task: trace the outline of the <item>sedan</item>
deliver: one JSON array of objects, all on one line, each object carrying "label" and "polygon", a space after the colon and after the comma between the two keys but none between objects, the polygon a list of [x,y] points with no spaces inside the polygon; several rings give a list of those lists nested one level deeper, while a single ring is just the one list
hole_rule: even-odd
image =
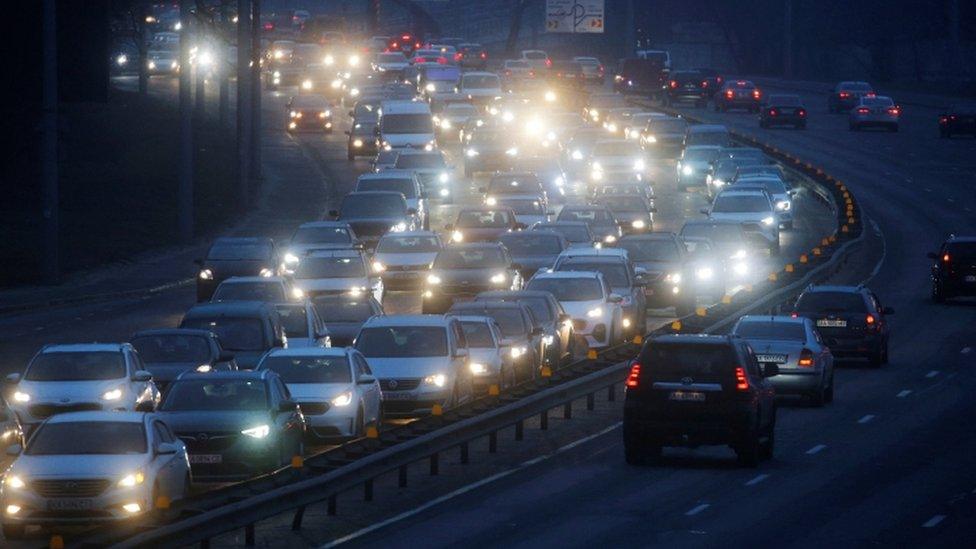
[{"label": "sedan", "polygon": [[798,95],[775,94],[769,96],[760,111],[759,124],[760,128],[767,128],[786,125],[799,129],[805,129],[807,122],[807,110]]},{"label": "sedan", "polygon": [[485,242],[496,241],[502,234],[523,229],[525,225],[518,222],[514,211],[510,208],[479,207],[481,208],[465,208],[460,210],[454,224],[449,224],[444,227],[451,235],[451,241],[455,243],[468,242]]},{"label": "sedan", "polygon": [[556,221],[561,222],[565,221],[586,223],[598,242],[609,244],[616,242],[623,234],[616,216],[608,207],[601,205],[568,205],[561,210]]},{"label": "sedan", "polygon": [[300,95],[292,98],[286,106],[289,113],[289,120],[287,126],[288,132],[295,132],[305,130],[314,130],[332,133],[333,127],[333,107],[323,95]]},{"label": "sedan", "polygon": [[951,107],[942,112],[938,118],[940,137],[945,138],[949,138],[955,135],[969,135],[976,136],[976,106],[964,105],[960,105]]},{"label": "sedan", "polygon": [[901,112],[901,108],[888,96],[873,96],[869,97],[862,97],[855,107],[851,109],[849,116],[849,130],[857,131],[867,127],[882,127],[894,132],[898,132]]},{"label": "sedan", "polygon": [[161,391],[173,380],[184,372],[193,370],[206,371],[221,369],[236,370],[237,366],[232,353],[223,349],[216,334],[208,330],[174,328],[146,330],[135,333],[130,339],[130,343],[137,351],[146,368],[152,375],[154,382]]},{"label": "sedan", "polygon": [[518,270],[520,266],[514,263],[508,251],[501,243],[481,243],[454,245],[447,247],[438,253],[424,286],[422,310],[425,314],[434,313],[442,313],[448,309],[456,299],[469,299],[481,291],[500,289],[519,290],[522,285],[522,278]]},{"label": "sedan", "polygon": [[758,112],[760,109],[762,94],[753,82],[745,80],[732,80],[726,82],[723,87],[714,97],[714,107],[716,112],[720,111],[725,112],[732,109],[745,109],[751,112]]},{"label": "sedan", "polygon": [[575,333],[584,340],[579,348],[606,348],[623,340],[623,327],[622,296],[612,293],[609,285],[600,273],[588,272],[562,271],[564,272],[538,273],[527,283],[526,290],[551,292],[571,317]]}]

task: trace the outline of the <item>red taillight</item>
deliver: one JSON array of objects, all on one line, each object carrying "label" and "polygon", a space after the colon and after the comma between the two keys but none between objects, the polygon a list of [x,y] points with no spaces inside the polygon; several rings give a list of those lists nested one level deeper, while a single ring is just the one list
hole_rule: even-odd
[{"label": "red taillight", "polygon": [[791,312],[790,316],[792,317],[790,318],[798,318],[798,312],[794,312],[796,311],[792,312]]},{"label": "red taillight", "polygon": [[463,55],[461,52],[458,52],[454,54],[454,58],[456,61],[460,61],[462,59]]},{"label": "red taillight", "polygon": [[546,67],[551,67],[552,65],[552,60],[548,58],[546,58],[545,63]]},{"label": "red taillight", "polygon": [[814,363],[814,359],[812,351],[804,348],[801,351],[798,361],[798,366],[803,367],[812,367]]},{"label": "red taillight", "polygon": [[739,391],[747,391],[750,387],[747,375],[743,367],[736,367],[735,373],[736,381],[736,389]]},{"label": "red taillight", "polygon": [[860,114],[869,114],[871,110],[865,107],[860,107],[857,109],[857,113]]},{"label": "red taillight", "polygon": [[734,91],[730,89],[731,90],[727,90],[725,94],[727,98],[731,99],[734,98]]},{"label": "red taillight", "polygon": [[876,97],[876,93],[872,91],[871,92],[867,92],[865,95],[865,97],[867,97],[871,98]]},{"label": "red taillight", "polygon": [[507,69],[504,71],[504,75],[507,76],[511,76],[512,72],[511,70]]},{"label": "red taillight", "polygon": [[721,76],[717,76],[716,79],[717,83],[720,84],[723,82],[723,78]]},{"label": "red taillight", "polygon": [[599,65],[597,69],[598,73],[603,74],[605,70],[604,67],[605,66]]},{"label": "red taillight", "polygon": [[399,46],[400,45],[396,42],[393,42],[391,47],[394,48],[398,48]]},{"label": "red taillight", "polygon": [[804,109],[799,109],[797,112],[798,116],[801,117],[805,117],[807,113],[806,112]]},{"label": "red taillight", "polygon": [[678,82],[674,80],[671,80],[669,84],[671,88],[677,88],[678,84]]},{"label": "red taillight", "polygon": [[865,321],[868,326],[874,325],[876,322],[876,320],[874,316],[870,314],[866,314]]},{"label": "red taillight", "polygon": [[403,34],[401,38],[402,40],[407,41],[411,38],[409,34]]},{"label": "red taillight", "polygon": [[563,75],[563,73],[559,72],[557,72],[557,77],[562,77]]},{"label": "red taillight", "polygon": [[769,116],[773,116],[774,117],[778,115],[778,111],[775,109],[769,109],[768,114]]},{"label": "red taillight", "polygon": [[755,99],[759,99],[761,97],[761,93],[760,90],[756,89],[754,89],[752,93],[752,95]]},{"label": "red taillight", "polygon": [[448,59],[445,57],[438,57],[436,61],[437,61],[438,64],[446,64],[448,63]]},{"label": "red taillight", "polygon": [[627,388],[637,388],[639,385],[640,371],[641,367],[639,363],[635,361],[632,363],[630,372],[625,383]]},{"label": "red taillight", "polygon": [[706,80],[701,82],[701,87],[706,88],[708,87],[708,81]]},{"label": "red taillight", "polygon": [[951,258],[949,253],[945,253],[942,258],[943,262],[948,263],[950,262]]},{"label": "red taillight", "polygon": [[946,124],[948,121],[948,117],[944,116],[940,116],[939,119],[939,123],[942,124]]},{"label": "red taillight", "polygon": [[487,57],[487,53],[485,52],[481,52],[479,56],[482,59],[486,59]]},{"label": "red taillight", "polygon": [[846,99],[851,97],[851,94],[848,92],[843,92],[843,91],[838,94],[841,99]]},{"label": "red taillight", "polygon": [[893,107],[888,109],[888,113],[896,116],[900,114],[900,110],[897,107]]}]

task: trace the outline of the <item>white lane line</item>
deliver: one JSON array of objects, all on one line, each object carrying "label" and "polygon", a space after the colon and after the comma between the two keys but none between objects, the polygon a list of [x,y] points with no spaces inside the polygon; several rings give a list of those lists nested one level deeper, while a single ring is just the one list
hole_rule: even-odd
[{"label": "white lane line", "polygon": [[940,372],[937,370],[932,370],[927,373],[925,377],[928,378],[933,378],[939,375]]},{"label": "white lane line", "polygon": [[356,531],[319,546],[319,549],[331,548],[379,530],[385,527],[416,515],[428,509],[506,477],[545,460],[556,456],[562,453],[606,434],[620,427],[623,422],[618,422],[594,434],[584,437],[559,448],[548,454],[523,462],[515,467],[459,488],[449,493],[434,499],[424,504],[385,520]]},{"label": "white lane line", "polygon": [[882,252],[881,256],[868,277],[860,282],[862,284],[866,284],[872,280],[880,271],[886,259],[887,249],[886,241],[880,228],[873,218],[869,218],[869,221],[873,228],[874,233],[881,239],[882,247]]},{"label": "white lane line", "polygon": [[922,528],[932,528],[936,526],[943,521],[947,517],[944,515],[935,515],[929,519],[929,520],[922,524]]},{"label": "white lane line", "polygon": [[899,398],[904,398],[910,394],[912,393],[912,391],[907,389],[899,392],[896,396]]},{"label": "white lane line", "polygon": [[752,486],[758,484],[762,482],[766,479],[769,478],[769,474],[761,474],[748,481],[743,485],[748,486]]},{"label": "white lane line", "polygon": [[806,451],[807,456],[808,455],[812,455],[816,454],[820,452],[826,448],[826,445],[820,444],[819,444],[815,446]]},{"label": "white lane line", "polygon": [[863,416],[858,420],[859,425],[860,424],[864,424],[870,422],[876,417],[872,414],[867,414]]},{"label": "white lane line", "polygon": [[963,347],[960,352],[963,354],[967,354],[971,352],[971,347]]},{"label": "white lane line", "polygon": [[955,201],[955,199],[951,197],[950,197],[946,199],[949,203],[954,203]]},{"label": "white lane line", "polygon": [[692,516],[696,515],[701,512],[710,507],[710,504],[701,504],[684,513],[687,516]]}]

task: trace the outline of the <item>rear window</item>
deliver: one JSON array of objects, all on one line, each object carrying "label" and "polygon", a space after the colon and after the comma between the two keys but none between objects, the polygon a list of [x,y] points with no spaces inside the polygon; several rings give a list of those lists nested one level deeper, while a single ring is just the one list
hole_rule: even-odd
[{"label": "rear window", "polygon": [[806,341],[806,333],[803,325],[795,322],[745,321],[747,322],[740,322],[735,328],[734,333],[740,337],[748,339],[800,341]]},{"label": "rear window", "polygon": [[845,292],[812,292],[803,294],[800,298],[797,304],[797,310],[805,312],[825,313],[838,312],[867,313],[865,301],[860,294]]},{"label": "rear window", "polygon": [[976,258],[976,242],[953,242],[946,245],[946,250],[950,255],[950,259],[969,259]]},{"label": "rear window", "polygon": [[735,365],[735,357],[731,349],[724,345],[656,344],[652,344],[642,353],[641,362],[650,378],[663,381],[673,381],[689,376],[696,382],[722,382],[730,379]]}]

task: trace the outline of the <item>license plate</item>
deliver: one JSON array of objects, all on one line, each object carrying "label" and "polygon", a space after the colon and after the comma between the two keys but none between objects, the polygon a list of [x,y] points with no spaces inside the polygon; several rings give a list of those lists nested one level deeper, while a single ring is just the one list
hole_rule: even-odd
[{"label": "license plate", "polygon": [[819,327],[847,327],[847,321],[840,319],[820,319],[815,323]]},{"label": "license plate", "polygon": [[703,392],[683,391],[672,391],[669,397],[670,400],[677,401],[701,402],[705,401],[705,395]]},{"label": "license plate", "polygon": [[382,393],[382,400],[413,400],[416,398],[412,393],[406,392],[391,392],[387,391]]},{"label": "license plate", "polygon": [[80,511],[92,509],[92,499],[76,498],[68,498],[66,499],[55,499],[47,501],[47,508],[52,511]]},{"label": "license plate", "polygon": [[756,357],[757,361],[763,363],[773,363],[780,364],[785,363],[787,359],[787,355],[783,354],[757,354]]},{"label": "license plate", "polygon": [[194,463],[201,464],[218,464],[222,462],[222,454],[189,454],[189,461],[192,465]]},{"label": "license plate", "polygon": [[965,277],[965,281],[968,282],[976,282],[976,275],[966,275]]},{"label": "license plate", "polygon": [[420,274],[416,272],[394,272],[389,275],[396,279],[408,279],[417,278]]}]

